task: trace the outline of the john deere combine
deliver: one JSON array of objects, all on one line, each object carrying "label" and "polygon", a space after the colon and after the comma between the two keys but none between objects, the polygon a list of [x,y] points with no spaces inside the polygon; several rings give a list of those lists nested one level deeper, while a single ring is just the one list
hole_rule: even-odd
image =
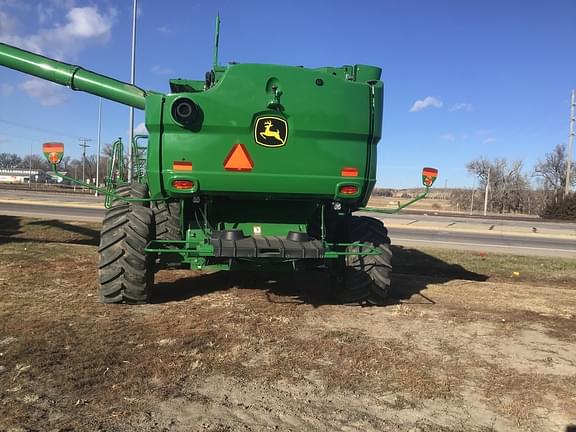
[{"label": "john deere combine", "polygon": [[[133,144],[132,181],[128,184],[122,164],[122,148],[117,145],[109,179],[116,178],[106,189],[108,208],[101,231],[99,272],[100,298],[105,303],[143,303],[149,301],[155,271],[162,268],[216,269],[259,268],[323,269],[331,273],[333,288],[342,301],[380,304],[386,296],[390,287],[391,253],[387,231],[380,220],[351,214],[366,205],[376,181],[376,148],[381,135],[383,87],[378,67],[364,65],[312,68],[263,64],[231,64],[226,67],[218,65],[216,42],[213,67],[203,80],[171,79],[168,95],[144,89],[71,65],[0,43],[0,64],[60,84],[146,111],[147,146]],[[56,171],[63,152],[63,144],[47,143],[43,149]],[[426,168],[423,174],[426,195],[438,172]]]}]

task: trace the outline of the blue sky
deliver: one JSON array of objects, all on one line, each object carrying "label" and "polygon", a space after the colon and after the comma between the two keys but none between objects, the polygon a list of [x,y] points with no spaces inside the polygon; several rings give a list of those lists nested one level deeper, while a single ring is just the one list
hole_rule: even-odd
[{"label": "blue sky", "polygon": [[[440,169],[440,186],[472,186],[473,178],[466,172],[465,163],[479,156],[524,161],[527,172],[557,144],[568,141],[569,93],[576,84],[576,0],[477,1],[376,0],[336,1],[215,1],[139,0],[136,84],[144,88],[168,92],[168,78],[202,78],[211,65],[214,19],[218,10],[222,18],[220,45],[221,64],[229,61],[290,64],[314,67],[361,63],[382,66],[385,89],[384,127],[379,149],[378,187],[409,187],[419,185],[421,166],[434,166]],[[122,80],[129,80],[132,0],[0,0],[0,40],[65,60]],[[0,152],[40,153],[44,141],[64,141],[67,155],[80,157],[79,136],[93,139],[87,153],[95,152],[98,98],[36,81],[22,74],[0,67]],[[128,108],[105,100],[103,107],[103,144],[128,134]],[[136,123],[141,123],[144,117],[137,110]]]}]

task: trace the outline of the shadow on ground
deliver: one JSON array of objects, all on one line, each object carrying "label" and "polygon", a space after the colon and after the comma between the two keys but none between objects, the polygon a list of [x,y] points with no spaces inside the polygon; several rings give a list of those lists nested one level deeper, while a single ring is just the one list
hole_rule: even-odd
[{"label": "shadow on ground", "polygon": [[92,245],[98,245],[100,237],[100,231],[86,226],[70,224],[59,220],[37,220],[39,221],[30,222],[29,225],[34,226],[39,226],[49,228],[54,228],[66,232],[71,235],[72,238],[67,241],[66,239],[59,241],[66,243],[70,243]]},{"label": "shadow on ground", "polygon": [[[269,301],[275,303],[310,304],[316,307],[331,304],[340,304],[331,291],[329,276],[325,271],[291,272],[274,272],[262,271],[236,272],[232,271],[181,277],[176,279],[172,278],[167,282],[161,272],[157,277],[152,298],[153,303],[178,301],[215,292],[224,291],[233,287],[265,290]],[[420,295],[423,303],[435,304],[434,300],[420,293],[430,284],[440,284],[455,280],[487,281],[488,276],[472,272],[459,265],[451,264],[416,249],[393,246],[395,272],[392,279],[393,289],[388,304],[397,304],[415,295]]]},{"label": "shadow on ground", "polygon": [[29,220],[21,217],[0,215],[0,244],[31,242],[34,243],[57,243],[87,245],[98,245],[100,234],[98,230],[87,226],[68,223],[58,220]]},{"label": "shadow on ground", "polygon": [[19,217],[13,216],[8,216],[0,215],[0,244],[7,242],[5,239],[18,234],[21,233],[21,222]]},{"label": "shadow on ground", "polygon": [[421,303],[435,303],[433,299],[424,296],[421,292],[429,284],[442,284],[453,280],[486,281],[489,277],[485,275],[470,271],[460,265],[449,263],[419,250],[400,246],[392,246],[393,252],[393,267],[394,271],[392,281],[392,298],[398,302],[411,298],[415,295],[419,295],[421,299]]},{"label": "shadow on ground", "polygon": [[[161,272],[154,287],[152,301],[158,303],[177,301],[233,288],[257,289],[265,291],[270,302],[282,303],[310,304],[316,307],[329,304],[340,304],[333,294],[327,272],[318,270],[305,272],[280,272],[260,271],[238,272],[220,272],[209,274],[199,274],[195,272]],[[394,272],[392,278],[392,291],[388,304],[397,304],[418,294],[423,303],[435,303],[433,299],[424,296],[421,292],[431,283],[440,284],[455,280],[486,281],[488,276],[472,272],[459,265],[449,263],[415,249],[392,246]],[[29,242],[89,245],[99,245],[99,231],[91,227],[57,220],[30,220],[18,217],[0,215],[0,244]]]}]

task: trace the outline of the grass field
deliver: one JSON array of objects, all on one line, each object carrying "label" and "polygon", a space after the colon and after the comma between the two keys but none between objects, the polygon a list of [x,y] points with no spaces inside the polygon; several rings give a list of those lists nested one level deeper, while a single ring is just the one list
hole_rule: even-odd
[{"label": "grass field", "polygon": [[325,274],[217,273],[205,275],[189,271],[158,272],[152,304],[141,306],[107,306],[97,302],[96,283],[98,225],[0,216],[0,431],[302,431],[569,431],[576,419],[576,260],[550,259],[395,247],[394,295],[387,307],[366,308],[335,304]]}]

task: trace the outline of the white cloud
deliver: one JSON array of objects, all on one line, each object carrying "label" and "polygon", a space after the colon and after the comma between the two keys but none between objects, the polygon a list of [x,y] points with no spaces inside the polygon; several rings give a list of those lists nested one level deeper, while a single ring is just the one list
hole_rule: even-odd
[{"label": "white cloud", "polygon": [[109,38],[112,24],[111,20],[106,16],[99,13],[96,7],[85,7],[81,8],[73,8],[67,13],[68,23],[58,31],[67,36],[85,38],[83,39],[94,38],[103,38],[107,40]]},{"label": "white cloud", "polygon": [[13,93],[14,89],[14,87],[8,84],[2,83],[0,83],[0,96],[9,96]]},{"label": "white cloud", "polygon": [[[25,49],[60,59],[74,57],[90,42],[105,42],[109,40],[111,35],[111,29],[117,13],[115,9],[111,8],[104,13],[100,12],[97,6],[90,6],[86,7],[72,7],[65,14],[65,23],[47,28],[41,28],[35,33],[23,36],[16,34],[17,22],[5,13],[0,12],[0,41]],[[53,22],[57,13],[47,8],[38,19]]]},{"label": "white cloud", "polygon": [[459,111],[469,112],[473,110],[473,106],[471,104],[467,103],[459,103],[455,104],[451,107],[449,109],[450,112],[454,112]]},{"label": "white cloud", "polygon": [[15,32],[18,26],[18,22],[12,18],[6,13],[0,9],[0,41],[4,34],[9,34]]},{"label": "white cloud", "polygon": [[157,31],[164,34],[172,34],[173,32],[172,30],[164,26],[157,27]]},{"label": "white cloud", "polygon": [[475,132],[477,136],[481,137],[484,136],[492,135],[494,132],[494,130],[490,129],[480,129]]},{"label": "white cloud", "polygon": [[66,96],[64,95],[62,87],[56,84],[43,80],[33,78],[23,82],[19,87],[23,90],[31,97],[38,99],[43,106],[52,106],[61,104],[66,100]]},{"label": "white cloud", "polygon": [[73,8],[76,4],[76,0],[49,0],[49,4],[50,3],[56,7],[60,8],[69,9]]},{"label": "white cloud", "polygon": [[158,65],[154,65],[151,69],[152,72],[159,75],[168,75],[172,73],[174,71],[170,68],[164,67]]},{"label": "white cloud", "polygon": [[[71,61],[87,46],[92,43],[103,43],[110,40],[112,27],[117,13],[116,9],[110,7],[102,13],[97,6],[75,7],[74,0],[50,0],[43,4],[44,8],[38,8],[36,12],[40,25],[34,33],[24,34],[18,29],[25,28],[5,11],[0,10],[0,41],[31,51],[59,59]],[[28,79],[18,86],[30,96],[39,100],[42,105],[47,106],[57,105],[65,101],[65,97],[59,88],[47,82],[34,79]],[[1,88],[2,93],[9,90]],[[26,29],[35,28],[27,25]],[[34,8],[29,12],[34,14]]]},{"label": "white cloud", "polygon": [[137,135],[148,135],[148,131],[147,130],[144,122],[140,122],[134,129],[134,134]]},{"label": "white cloud", "polygon": [[32,6],[29,2],[25,2],[21,0],[0,0],[0,7],[17,9],[19,10],[28,11],[30,10]]},{"label": "white cloud", "polygon": [[49,22],[53,19],[53,17],[55,10],[54,8],[49,6],[45,4],[38,4],[37,7],[37,12],[39,23],[42,24]]},{"label": "white cloud", "polygon": [[495,138],[491,137],[484,139],[482,142],[483,145],[491,144],[496,142],[497,140]]},{"label": "white cloud", "polygon": [[440,138],[445,141],[452,142],[456,140],[456,136],[452,133],[446,133],[442,135],[441,134]]},{"label": "white cloud", "polygon": [[431,96],[427,96],[426,98],[422,100],[418,100],[415,102],[410,110],[410,112],[418,112],[430,107],[439,108],[443,106],[443,102],[439,99]]}]

